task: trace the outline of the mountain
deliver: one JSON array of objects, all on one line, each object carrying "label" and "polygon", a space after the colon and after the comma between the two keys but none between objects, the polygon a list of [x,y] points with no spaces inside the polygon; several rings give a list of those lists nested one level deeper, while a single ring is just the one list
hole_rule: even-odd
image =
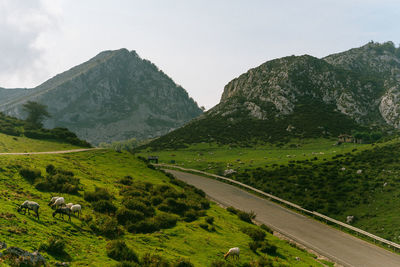
[{"label": "mountain", "polygon": [[88,61],[54,77],[33,89],[0,89],[0,110],[7,114],[21,118],[25,115],[21,108],[22,104],[29,100],[38,102],[48,106],[48,110],[52,117],[45,122],[45,128],[65,127],[76,133],[78,137],[86,140],[93,144],[133,138],[142,139],[159,136],[177,128],[203,112],[193,99],[189,97],[186,91],[149,61],[141,58],[135,51],[121,49],[114,51],[104,51]]},{"label": "mountain", "polygon": [[202,142],[233,143],[250,144],[248,143],[283,141],[295,137],[330,137],[345,133],[375,129],[380,130],[400,127],[400,48],[396,48],[392,42],[382,44],[371,42],[364,46],[320,59],[307,55],[285,57],[269,61],[239,76],[226,85],[219,104],[198,118],[181,128],[153,141],[149,146],[156,148],[178,147],[186,144]]}]

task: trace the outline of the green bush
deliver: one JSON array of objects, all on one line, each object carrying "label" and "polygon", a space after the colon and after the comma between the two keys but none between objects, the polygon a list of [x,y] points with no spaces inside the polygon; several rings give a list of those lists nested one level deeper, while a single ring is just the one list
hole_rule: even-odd
[{"label": "green bush", "polygon": [[273,230],[269,227],[264,224],[263,223],[260,227],[265,231],[271,234],[273,234]]},{"label": "green bush", "polygon": [[100,217],[95,221],[91,221],[89,225],[89,226],[94,233],[107,237],[111,239],[117,238],[123,234],[123,232],[119,226],[117,220],[113,218],[111,218],[107,216],[102,216],[104,217]]},{"label": "green bush", "polygon": [[110,214],[115,212],[117,209],[115,205],[113,204],[111,200],[98,200],[100,201],[93,202],[91,203],[94,210],[98,212]]},{"label": "green bush", "polygon": [[265,240],[261,242],[260,247],[260,251],[264,253],[271,254],[275,254],[277,249],[277,247],[276,246],[269,243],[267,243],[269,242]]},{"label": "green bush", "polygon": [[214,217],[210,216],[209,216],[205,218],[205,220],[207,223],[212,225],[214,221]]},{"label": "green bush", "polygon": [[26,168],[22,168],[21,170],[20,168],[19,174],[24,178],[31,183],[34,183],[36,179],[37,178],[41,177],[41,171],[37,169]]},{"label": "green bush", "polygon": [[241,229],[242,232],[246,234],[255,241],[260,241],[264,240],[266,235],[265,232],[257,228],[253,227],[245,227]]},{"label": "green bush", "polygon": [[227,207],[226,210],[231,213],[236,214],[238,213],[238,210],[231,206],[229,207]]},{"label": "green bush", "polygon": [[169,267],[171,266],[169,262],[165,259],[158,255],[154,255],[147,253],[143,256],[143,257],[140,264],[141,264],[142,267]]},{"label": "green bush", "polygon": [[57,237],[50,237],[50,240],[49,238],[48,243],[41,244],[39,248],[39,250],[43,250],[52,255],[56,255],[61,256],[66,254],[65,250],[66,244],[65,240],[62,239]]},{"label": "green bush", "polygon": [[144,219],[146,217],[145,216],[142,212],[125,208],[121,208],[117,210],[116,217],[119,224],[123,225],[127,225],[128,221],[130,223],[135,223],[140,221]]},{"label": "green bush", "polygon": [[156,222],[155,221],[150,219],[145,219],[147,220],[138,221],[135,223],[130,223],[127,228],[128,228],[128,231],[132,233],[152,233],[159,230],[160,229]]},{"label": "green bush", "polygon": [[45,191],[56,192],[73,194],[77,194],[79,190],[80,181],[79,179],[74,177],[68,173],[66,174],[57,172],[56,174],[46,176],[45,179],[40,182],[35,186],[38,190]]},{"label": "green bush", "polygon": [[133,250],[128,247],[124,241],[116,240],[115,240],[108,243],[106,248],[108,257],[109,257],[115,260],[120,261],[138,262],[138,258],[136,254]]},{"label": "green bush", "polygon": [[94,202],[102,200],[109,200],[113,199],[113,197],[105,188],[95,187],[95,191],[91,192],[85,191],[84,198],[86,201],[90,202]]},{"label": "green bush", "polygon": [[255,219],[256,215],[255,216],[254,212],[250,212],[238,211],[237,214],[239,219],[246,222],[251,223],[252,223],[252,219]]},{"label": "green bush", "polygon": [[194,267],[194,265],[189,261],[191,260],[185,259],[178,259],[176,263],[173,264],[173,267]]},{"label": "green bush", "polygon": [[139,211],[145,215],[145,217],[150,217],[154,215],[155,213],[155,211],[153,207],[147,202],[142,200],[130,198],[125,198],[123,201],[124,206],[128,209],[133,210]]}]

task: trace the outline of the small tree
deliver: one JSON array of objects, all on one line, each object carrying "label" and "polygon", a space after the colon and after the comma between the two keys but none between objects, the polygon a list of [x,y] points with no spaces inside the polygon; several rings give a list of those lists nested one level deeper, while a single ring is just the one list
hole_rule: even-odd
[{"label": "small tree", "polygon": [[50,115],[47,110],[47,106],[36,102],[31,101],[27,101],[23,106],[23,110],[28,113],[28,115],[26,119],[27,122],[38,128],[42,127],[43,125],[42,123],[44,119],[50,117]]}]

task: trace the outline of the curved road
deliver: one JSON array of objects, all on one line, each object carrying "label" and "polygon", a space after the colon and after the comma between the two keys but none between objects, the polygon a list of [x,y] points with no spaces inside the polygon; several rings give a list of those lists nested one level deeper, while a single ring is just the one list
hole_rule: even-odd
[{"label": "curved road", "polygon": [[192,174],[170,170],[164,170],[173,174],[177,178],[203,190],[210,198],[226,206],[231,206],[246,211],[254,211],[257,215],[257,221],[270,226],[288,237],[325,256],[336,262],[345,266],[370,267],[400,267],[400,256],[396,254],[362,240],[321,223],[289,210],[272,202],[247,192],[237,187],[208,178]]}]

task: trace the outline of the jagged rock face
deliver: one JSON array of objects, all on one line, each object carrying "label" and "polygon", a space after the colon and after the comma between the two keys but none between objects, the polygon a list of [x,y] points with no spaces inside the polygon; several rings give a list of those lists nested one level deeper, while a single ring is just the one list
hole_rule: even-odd
[{"label": "jagged rock face", "polygon": [[332,137],[346,132],[385,129],[400,128],[400,48],[396,48],[391,42],[381,44],[372,42],[362,47],[336,54],[320,59],[307,55],[286,57],[266,62],[234,79],[225,86],[220,103],[197,119],[177,130],[152,142],[149,146],[156,148],[174,147],[174,142],[178,147],[188,143],[205,142],[236,143],[246,144],[250,142],[270,142],[283,141],[294,138]]},{"label": "jagged rock face", "polygon": [[[337,111],[347,115],[359,123],[367,124],[376,123],[380,124],[385,122],[392,126],[399,127],[400,114],[399,105],[400,63],[399,50],[391,43],[380,44],[370,43],[362,47],[319,59],[309,56],[287,57],[267,62],[243,74],[226,85],[221,100],[221,104],[209,112],[212,115],[220,114],[224,117],[230,113],[225,111],[226,105],[232,106],[232,103],[226,104],[233,98],[245,98],[250,116],[259,119],[265,119],[272,115],[286,115],[292,113],[296,105],[305,104],[311,100],[320,100],[327,104],[334,104]],[[271,103],[278,114],[268,114],[259,107],[260,103]]]},{"label": "jagged rock face", "polygon": [[175,84],[172,80],[149,61],[141,59],[135,52],[122,49],[115,51],[105,51],[92,59],[76,67],[53,78],[41,85],[31,90],[24,90],[23,96],[9,97],[5,98],[0,90],[0,109],[11,115],[23,117],[21,105],[28,100],[39,102],[48,106],[48,110],[52,117],[45,122],[45,127],[66,127],[73,131],[81,138],[87,140],[93,144],[133,138],[143,139],[162,135],[181,125],[202,113],[196,103],[191,99],[183,88]]}]

